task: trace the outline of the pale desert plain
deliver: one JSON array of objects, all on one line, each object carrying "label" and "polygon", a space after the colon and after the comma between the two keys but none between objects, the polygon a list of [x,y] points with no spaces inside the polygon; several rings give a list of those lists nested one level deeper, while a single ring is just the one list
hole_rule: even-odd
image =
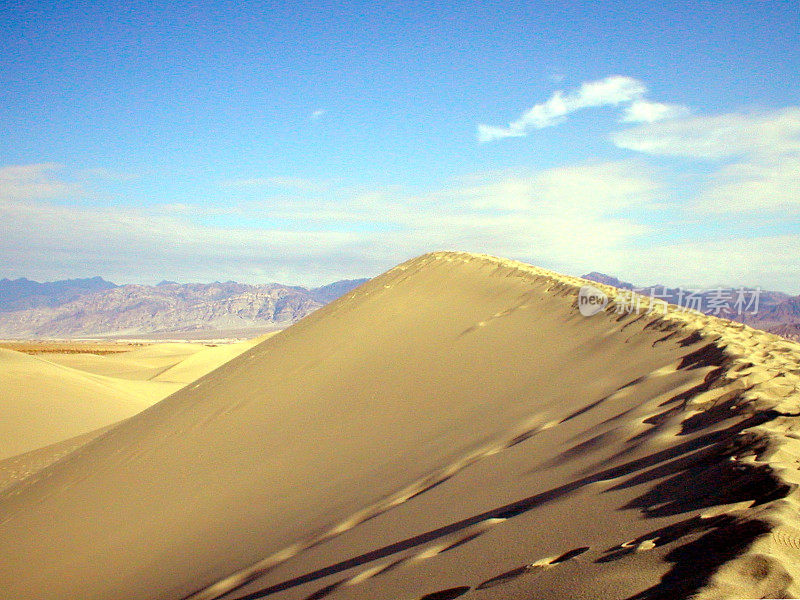
[{"label": "pale desert plain", "polygon": [[578,290],[588,282],[513,261],[466,253],[436,252],[403,263],[271,337],[232,345],[156,344],[111,354],[0,351],[3,415],[0,436],[0,598],[11,600],[273,600],[620,599],[637,600],[680,599],[788,598],[800,595],[800,344],[732,322],[683,310],[621,311],[616,289],[593,283],[611,299],[603,311],[587,318],[578,311]]}]

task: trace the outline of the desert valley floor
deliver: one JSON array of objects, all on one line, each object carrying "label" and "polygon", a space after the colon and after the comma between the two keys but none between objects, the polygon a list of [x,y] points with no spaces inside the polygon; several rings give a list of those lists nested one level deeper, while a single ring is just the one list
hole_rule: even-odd
[{"label": "desert valley floor", "polygon": [[2,411],[0,426],[0,598],[12,600],[315,600],[577,599],[784,598],[800,595],[800,419],[800,344],[738,324],[673,308],[636,314],[616,310],[615,289],[597,284],[612,300],[603,312],[587,318],[578,312],[576,296],[584,281],[511,261],[479,255],[440,252],[413,259],[381,275],[274,336],[231,345],[160,344],[107,353],[24,352],[0,348]]}]

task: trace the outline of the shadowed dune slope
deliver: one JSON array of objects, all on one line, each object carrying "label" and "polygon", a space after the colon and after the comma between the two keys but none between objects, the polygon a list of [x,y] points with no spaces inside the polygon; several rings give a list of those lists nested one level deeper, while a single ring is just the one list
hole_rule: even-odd
[{"label": "shadowed dune slope", "polygon": [[24,479],[66,456],[78,448],[115,426],[117,422],[98,429],[20,454],[0,460],[0,496],[7,489],[17,484]]},{"label": "shadowed dune slope", "polygon": [[0,495],[0,581],[7,599],[280,599],[613,598],[784,597],[796,592],[792,570],[800,536],[790,519],[797,511],[791,480],[795,472],[791,408],[797,405],[798,345],[699,315],[616,315],[613,300],[605,312],[586,319],[575,308],[579,281],[509,261],[459,253],[435,253],[402,264],[260,344]]}]

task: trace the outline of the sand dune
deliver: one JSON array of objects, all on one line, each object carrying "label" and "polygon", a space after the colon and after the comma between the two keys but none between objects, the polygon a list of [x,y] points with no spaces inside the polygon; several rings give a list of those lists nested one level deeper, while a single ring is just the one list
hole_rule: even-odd
[{"label": "sand dune", "polygon": [[405,263],[256,346],[150,408],[105,433],[0,495],[0,577],[7,599],[320,599],[574,598],[795,597],[800,533],[795,485],[798,461],[797,423],[800,346],[748,328],[692,313],[616,315],[614,300],[602,313],[586,319],[576,310],[576,291],[585,282],[509,261],[459,253],[435,253]]},{"label": "sand dune", "polygon": [[230,344],[225,344],[212,347],[205,347],[200,351],[188,356],[174,365],[160,372],[153,380],[158,381],[188,384],[203,376],[261,342],[274,334],[270,333],[253,339]]},{"label": "sand dune", "polygon": [[[88,352],[46,352],[34,356],[0,348],[0,392],[3,398],[3,418],[0,422],[0,461],[74,438],[87,442],[93,437],[89,434],[138,413],[253,346],[263,337],[254,340],[210,347],[202,344],[176,343],[154,344],[128,351],[99,355]],[[5,472],[18,476],[23,473],[30,474],[34,465],[43,465],[42,456],[60,456],[64,450],[59,444],[57,453],[38,452],[31,463],[24,458],[25,469],[16,467]],[[4,479],[0,474],[0,487]]]},{"label": "sand dune", "polygon": [[116,422],[98,429],[20,454],[0,460],[0,493],[55,462],[66,456],[116,425]]},{"label": "sand dune", "polygon": [[128,383],[106,377],[86,373],[51,363],[36,357],[0,348],[0,372],[2,376],[3,417],[0,421],[0,460],[76,436],[127,418],[150,406],[155,400],[137,390],[134,382]]},{"label": "sand dune", "polygon": [[46,360],[95,374],[134,380],[149,380],[155,378],[161,373],[195,354],[209,349],[201,343],[161,343],[148,345],[128,352],[109,354],[100,356],[87,353],[66,353],[62,354],[50,353],[46,355]]}]

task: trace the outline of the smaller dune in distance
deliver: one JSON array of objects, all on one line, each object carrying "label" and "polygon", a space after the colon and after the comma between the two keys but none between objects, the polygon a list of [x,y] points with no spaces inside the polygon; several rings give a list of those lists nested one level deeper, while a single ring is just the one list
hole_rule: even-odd
[{"label": "smaller dune in distance", "polygon": [[157,344],[100,342],[11,342],[0,345],[0,372],[3,378],[3,418],[0,422],[0,490],[33,473],[96,437],[115,424],[140,412],[260,342],[271,334],[251,340],[219,345],[195,343],[161,343]]},{"label": "smaller dune in distance", "polygon": [[[589,282],[504,259],[466,253],[438,252],[413,259],[364,284],[271,337],[236,347],[201,348],[176,358],[181,348],[154,346],[117,355],[45,357],[0,350],[0,370],[21,374],[3,385],[18,413],[2,437],[7,458],[49,447],[56,458],[0,488],[0,584],[3,598],[19,600],[129,600],[496,599],[795,598],[800,591],[800,508],[798,504],[800,344],[746,326],[674,307],[636,313],[620,311],[616,288],[592,284],[609,299],[605,309],[587,318],[578,310],[578,291]],[[46,426],[36,421],[45,411],[54,411]]]}]

